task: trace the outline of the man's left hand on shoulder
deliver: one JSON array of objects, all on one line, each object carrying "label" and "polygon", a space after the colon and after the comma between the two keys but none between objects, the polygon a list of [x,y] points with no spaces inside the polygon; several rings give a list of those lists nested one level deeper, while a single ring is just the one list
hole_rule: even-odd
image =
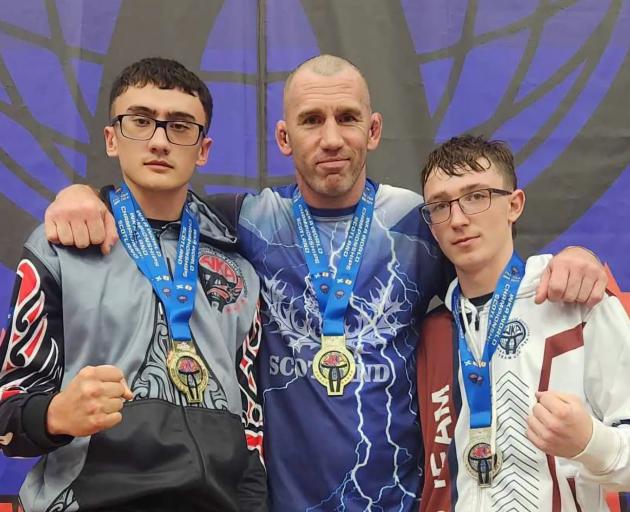
[{"label": "man's left hand on shoulder", "polygon": [[575,395],[553,391],[536,392],[537,401],[528,420],[527,437],[537,448],[550,455],[568,458],[574,457],[582,452],[588,444],[591,438],[593,430],[592,419],[581,399]]},{"label": "man's left hand on shoulder", "polygon": [[565,248],[552,259],[540,280],[536,293],[535,301],[538,305],[548,299],[553,302],[559,301],[570,303],[577,302],[591,307],[597,304],[603,299],[607,283],[607,277],[604,267],[593,253],[582,247],[574,246]]}]

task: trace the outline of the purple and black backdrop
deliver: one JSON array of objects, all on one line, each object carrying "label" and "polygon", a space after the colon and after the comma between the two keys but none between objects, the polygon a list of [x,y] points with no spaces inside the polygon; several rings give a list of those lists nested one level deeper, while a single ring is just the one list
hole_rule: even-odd
[{"label": "purple and black backdrop", "polygon": [[[200,191],[258,190],[262,187],[292,180],[291,162],[280,155],[273,140],[273,128],[281,113],[281,92],[286,74],[300,61],[323,52],[347,56],[363,70],[370,84],[374,107],[385,115],[385,132],[380,149],[370,157],[369,172],[375,179],[418,190],[418,172],[422,158],[436,142],[468,130],[507,140],[515,151],[520,183],[528,192],[527,210],[519,228],[518,246],[523,255],[579,243],[594,249],[611,267],[622,289],[629,290],[630,216],[630,0],[266,0],[136,0],[128,3],[121,0],[0,0],[0,315],[5,316],[23,240],[43,218],[43,212],[58,190],[76,181],[100,185],[119,181],[118,170],[103,154],[102,128],[107,119],[107,91],[116,72],[136,58],[158,55],[176,58],[198,72],[211,88],[215,101],[215,116],[211,130],[214,142],[210,162],[195,176],[194,187]],[[0,459],[0,494],[15,494],[30,462]]]}]

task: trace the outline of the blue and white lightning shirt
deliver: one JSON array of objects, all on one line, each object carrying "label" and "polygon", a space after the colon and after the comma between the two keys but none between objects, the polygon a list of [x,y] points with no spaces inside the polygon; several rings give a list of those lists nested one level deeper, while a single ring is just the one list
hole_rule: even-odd
[{"label": "blue and white lightning shirt", "polygon": [[[329,397],[324,386],[315,380],[311,367],[313,359],[320,347],[322,318],[299,243],[292,208],[292,197],[296,184],[274,189],[266,189],[259,195],[245,197],[239,219],[239,235],[242,252],[254,266],[261,278],[263,322],[263,335],[258,373],[265,415],[265,457],[269,476],[271,508],[274,512],[303,511],[417,511],[421,487],[423,451],[418,426],[414,360],[418,336],[415,322],[422,318],[430,299],[447,287],[442,255],[417,210],[423,199],[413,192],[385,185],[378,185],[375,210],[366,250],[345,320],[347,344],[356,361],[357,373],[341,397]],[[343,210],[312,210],[331,269],[336,269],[353,212],[351,208]]]}]

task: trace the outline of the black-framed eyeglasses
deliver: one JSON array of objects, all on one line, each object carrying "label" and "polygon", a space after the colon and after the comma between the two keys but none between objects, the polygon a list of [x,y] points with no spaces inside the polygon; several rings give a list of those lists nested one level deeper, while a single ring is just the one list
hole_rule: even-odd
[{"label": "black-framed eyeglasses", "polygon": [[432,225],[446,222],[451,217],[452,205],[455,201],[458,203],[460,208],[464,214],[471,215],[480,213],[489,209],[491,205],[491,199],[493,194],[504,196],[512,194],[512,191],[493,188],[487,188],[469,192],[457,198],[447,201],[438,201],[425,204],[420,207],[421,214],[427,224]]},{"label": "black-framed eyeglasses", "polygon": [[205,126],[194,122],[177,120],[158,120],[145,115],[133,114],[122,114],[114,117],[111,122],[111,127],[119,123],[121,134],[125,137],[134,140],[146,141],[151,139],[158,128],[164,128],[168,141],[174,144],[184,146],[194,146],[205,131]]}]

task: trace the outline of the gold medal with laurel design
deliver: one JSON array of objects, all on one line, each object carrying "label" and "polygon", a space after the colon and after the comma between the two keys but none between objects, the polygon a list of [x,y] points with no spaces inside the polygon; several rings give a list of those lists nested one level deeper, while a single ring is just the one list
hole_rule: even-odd
[{"label": "gold medal with laurel design", "polygon": [[208,384],[209,378],[209,373],[202,359],[196,352],[196,350],[192,342],[182,341],[173,341],[167,357],[167,365],[170,379],[173,383],[186,397],[189,404],[200,404],[203,400],[203,393]]},{"label": "gold medal with laurel design", "polygon": [[314,376],[327,390],[328,396],[343,396],[344,388],[352,379],[356,372],[356,366],[353,355],[347,348],[346,343],[345,336],[322,336],[321,343],[321,348],[316,354],[314,358],[312,367]]}]

